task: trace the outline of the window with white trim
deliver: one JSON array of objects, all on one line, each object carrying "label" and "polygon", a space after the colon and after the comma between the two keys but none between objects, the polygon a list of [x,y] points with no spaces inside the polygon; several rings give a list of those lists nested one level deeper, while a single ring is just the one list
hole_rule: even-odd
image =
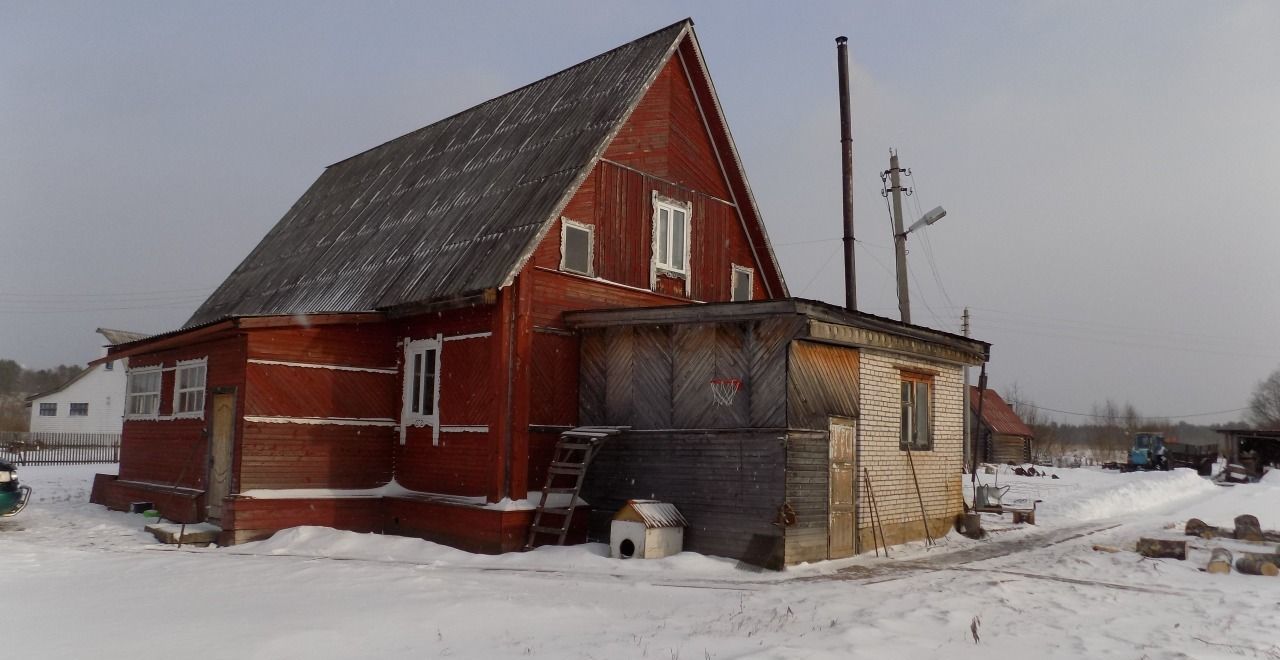
[{"label": "window with white trim", "polygon": [[661,273],[685,276],[689,271],[690,216],[691,205],[659,196],[655,191],[654,196],[653,237],[654,268]]},{"label": "window with white trim", "polygon": [[39,403],[39,416],[57,416],[57,402],[53,403]]},{"label": "window with white trim", "polygon": [[174,416],[195,417],[203,417],[204,411],[207,364],[205,358],[197,361],[185,362],[180,362],[175,372],[174,387]]},{"label": "window with white trim", "polygon": [[750,301],[753,297],[753,283],[754,271],[750,268],[733,264],[731,268],[731,301]]},{"label": "window with white trim", "polygon": [[407,426],[438,426],[438,413],[441,340],[436,339],[406,341],[405,362],[404,403],[401,421]]},{"label": "window with white trim", "polygon": [[127,417],[154,417],[158,415],[161,388],[162,370],[158,367],[128,371],[126,413]]},{"label": "window with white trim", "polygon": [[68,412],[69,416],[88,416],[89,404],[86,402],[82,403],[70,403]]},{"label": "window with white trim", "polygon": [[569,272],[590,276],[594,275],[593,261],[594,241],[594,227],[562,218],[562,226],[561,247],[562,257],[560,269]]},{"label": "window with white trim", "polygon": [[928,451],[933,449],[933,442],[930,419],[933,377],[926,374],[920,374],[903,371],[900,378],[901,408],[900,449],[923,450]]}]

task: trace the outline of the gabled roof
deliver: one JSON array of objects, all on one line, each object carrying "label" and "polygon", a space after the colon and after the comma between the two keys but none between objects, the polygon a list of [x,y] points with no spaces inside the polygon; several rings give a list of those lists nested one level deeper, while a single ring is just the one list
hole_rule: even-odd
[{"label": "gabled roof", "polygon": [[646,528],[659,528],[688,527],[688,522],[673,504],[654,500],[633,500],[627,500],[626,505],[614,515],[613,520],[636,522],[644,524]]},{"label": "gabled roof", "polygon": [[330,166],[188,321],[188,327],[232,316],[383,310],[409,304],[472,294],[508,285],[684,38],[697,44],[688,18],[572,67]]},{"label": "gabled roof", "polygon": [[[1011,435],[1034,438],[1034,432],[1018,416],[1009,404],[1005,402],[995,390],[987,389],[983,392],[985,399],[982,404],[982,423],[997,434]],[[979,408],[979,388],[970,385],[970,408],[975,415]]]}]

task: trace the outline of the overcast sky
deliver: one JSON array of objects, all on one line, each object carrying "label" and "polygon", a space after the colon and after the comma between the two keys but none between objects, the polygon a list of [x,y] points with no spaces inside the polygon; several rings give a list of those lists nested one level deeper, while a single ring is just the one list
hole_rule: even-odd
[{"label": "overcast sky", "polygon": [[[1279,365],[1280,188],[1280,3],[889,3],[844,1],[825,3],[464,3],[142,3],[0,3],[0,354],[34,368],[87,360],[99,354],[98,325],[153,333],[178,328],[327,165],[691,15],[792,295],[842,303],[838,124],[834,36],[848,34],[853,62],[858,293],[862,310],[897,318],[891,229],[878,178],[892,146],[913,173],[908,222],[937,204],[946,206],[947,218],[909,238],[914,322],[957,332],[962,306],[972,307],[973,336],[992,343],[991,384],[1001,391],[1014,383],[1040,406],[1084,413],[1105,397],[1134,403],[1143,414],[1176,416],[1242,408],[1253,385]],[[1234,412],[1193,418],[1205,422],[1239,418]]]}]

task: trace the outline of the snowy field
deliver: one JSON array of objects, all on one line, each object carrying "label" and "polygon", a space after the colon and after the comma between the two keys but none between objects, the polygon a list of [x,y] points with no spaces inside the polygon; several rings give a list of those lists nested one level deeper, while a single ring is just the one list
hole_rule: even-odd
[{"label": "snowy field", "polygon": [[742,569],[734,562],[687,553],[661,561],[610,561],[600,544],[494,557],[474,555],[418,540],[299,527],[262,542],[229,548],[190,549],[161,546],[143,531],[142,516],[111,512],[87,503],[92,474],[104,466],[23,468],[19,476],[36,490],[32,505],[18,517],[0,520],[0,574],[3,578],[5,656],[25,660],[89,658],[100,660],[163,658],[642,658],[700,660],[715,658],[1280,658],[1280,578],[1205,574],[1209,542],[1193,538],[1188,561],[1144,559],[1131,552],[1095,552],[1095,543],[1131,549],[1138,536],[1178,537],[1188,516],[1228,527],[1241,512],[1257,515],[1266,529],[1280,528],[1280,479],[1227,488],[1215,486],[1189,472],[1122,474],[1087,469],[1059,469],[1060,479],[999,475],[1011,498],[1042,499],[1035,528],[988,516],[989,538],[975,542],[953,534],[929,550],[918,544],[894,549],[892,560],[867,556],[770,573]]}]

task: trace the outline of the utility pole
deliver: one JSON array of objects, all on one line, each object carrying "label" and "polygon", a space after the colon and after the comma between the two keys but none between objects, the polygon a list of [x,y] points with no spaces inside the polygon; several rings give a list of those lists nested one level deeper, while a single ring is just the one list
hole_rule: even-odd
[{"label": "utility pole", "polygon": [[851,132],[851,107],[849,87],[847,41],[845,36],[836,37],[838,60],[838,78],[841,121],[843,228],[844,269],[846,296],[845,308],[849,311],[856,311],[856,277],[854,255],[855,240],[854,235],[853,194],[853,152]]},{"label": "utility pole", "polygon": [[[972,464],[972,451],[971,447],[972,437],[969,419],[971,412],[969,377],[969,368],[966,364],[962,369],[963,375],[963,407],[965,418],[963,437],[964,463],[966,468],[971,471],[977,467]],[[963,311],[962,320],[962,333],[966,338],[970,337],[970,318],[969,309],[966,305]]]},{"label": "utility pole", "polygon": [[902,211],[902,193],[904,189],[900,184],[900,173],[906,171],[899,167],[899,161],[896,151],[890,150],[890,166],[887,173],[890,183],[888,190],[892,195],[892,203],[894,218],[894,230],[898,295],[901,322],[911,323],[908,287],[908,276],[906,260],[906,233],[903,226]]}]

